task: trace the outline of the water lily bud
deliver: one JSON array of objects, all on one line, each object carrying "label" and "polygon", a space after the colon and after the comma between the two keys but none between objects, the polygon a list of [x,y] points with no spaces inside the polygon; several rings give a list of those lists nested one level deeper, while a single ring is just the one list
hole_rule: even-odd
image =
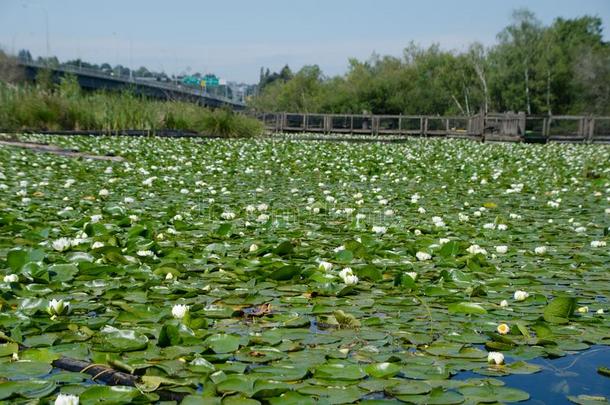
[{"label": "water lily bud", "polygon": [[507,300],[503,300],[500,302],[500,306],[503,307],[508,307],[509,305]]},{"label": "water lily bud", "polygon": [[331,270],[333,266],[332,263],[331,263],[324,261],[320,261],[318,266],[319,270],[325,271],[329,271]]},{"label": "water lily bud", "polygon": [[527,291],[517,290],[514,294],[514,299],[517,301],[523,301],[529,297],[529,293],[525,292]]},{"label": "water lily bud", "polygon": [[179,305],[174,305],[172,308],[172,314],[174,318],[178,319],[182,319],[185,317],[189,310],[189,306],[182,304],[177,304]]},{"label": "water lily bud", "polygon": [[510,329],[508,325],[504,323],[498,325],[497,330],[498,333],[502,335],[508,334],[510,331]]},{"label": "water lily bud", "polygon": [[47,313],[52,316],[57,316],[67,314],[71,312],[70,302],[61,300],[52,299],[49,303],[47,309]]},{"label": "water lily bud", "polygon": [[74,395],[64,394],[59,394],[56,399],[54,403],[54,405],[79,405],[79,397]]},{"label": "water lily bud", "polygon": [[498,365],[504,364],[504,356],[502,353],[498,352],[489,352],[488,355],[487,360],[489,364],[493,364]]},{"label": "water lily bud", "polygon": [[20,281],[18,275],[14,274],[11,274],[4,276],[3,281],[6,283],[12,283]]},{"label": "water lily bud", "polygon": [[507,253],[508,249],[508,246],[502,245],[498,246],[496,246],[496,252],[500,254],[503,254]]}]

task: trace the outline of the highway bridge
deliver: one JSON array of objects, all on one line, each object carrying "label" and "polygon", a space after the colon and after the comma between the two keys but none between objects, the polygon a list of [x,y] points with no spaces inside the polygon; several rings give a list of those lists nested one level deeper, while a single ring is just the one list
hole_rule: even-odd
[{"label": "highway bridge", "polygon": [[92,69],[82,68],[75,66],[49,66],[45,64],[32,61],[18,61],[24,69],[28,79],[34,80],[40,69],[48,69],[52,72],[54,81],[58,82],[61,77],[70,74],[75,76],[82,88],[96,90],[121,90],[128,89],[139,95],[165,100],[177,100],[193,102],[203,106],[212,108],[229,107],[235,110],[242,110],[246,107],[243,103],[224,97],[210,94],[202,89],[194,88],[171,82],[163,82],[127,76],[119,76]]}]

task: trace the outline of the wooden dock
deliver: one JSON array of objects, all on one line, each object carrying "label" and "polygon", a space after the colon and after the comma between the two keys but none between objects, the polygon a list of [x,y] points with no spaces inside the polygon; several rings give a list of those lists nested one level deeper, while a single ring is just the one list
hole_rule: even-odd
[{"label": "wooden dock", "polygon": [[283,113],[254,113],[255,117],[262,121],[269,132],[336,134],[364,135],[381,138],[385,136],[400,137],[431,137],[464,138],[489,142],[534,142],[538,143],[557,142],[584,143],[601,143],[610,144],[610,117],[561,115],[553,116],[529,116],[523,113],[481,114],[470,116],[387,115],[327,114]]}]

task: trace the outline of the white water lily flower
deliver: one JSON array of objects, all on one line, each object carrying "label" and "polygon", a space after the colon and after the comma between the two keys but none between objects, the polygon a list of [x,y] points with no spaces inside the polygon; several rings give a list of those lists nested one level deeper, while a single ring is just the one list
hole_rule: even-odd
[{"label": "white water lily flower", "polygon": [[137,222],[139,219],[140,218],[136,215],[134,214],[130,214],[128,218],[129,218],[131,222]]},{"label": "white water lily flower", "polygon": [[356,219],[359,220],[366,218],[366,215],[361,213],[357,213],[359,214],[356,214]]},{"label": "white water lily flower", "polygon": [[231,220],[235,218],[236,216],[236,214],[232,212],[224,212],[221,214],[221,218],[227,220]]},{"label": "white water lily flower", "polygon": [[139,250],[135,253],[139,256],[142,257],[153,257],[155,253],[150,250]]},{"label": "white water lily flower", "polygon": [[464,214],[460,213],[458,216],[459,221],[461,222],[465,222],[469,221],[469,216]]},{"label": "white water lily flower", "polygon": [[165,280],[173,280],[174,278],[174,277],[173,273],[169,272],[168,272],[165,277]]},{"label": "white water lily flower", "polygon": [[125,204],[130,204],[134,202],[135,201],[134,198],[130,197],[125,197],[123,201],[124,201]]},{"label": "white water lily flower", "polygon": [[95,214],[97,215],[92,215],[90,218],[90,222],[92,223],[96,223],[100,221],[103,217],[103,215],[99,214]]},{"label": "white water lily flower", "polygon": [[500,245],[495,247],[497,253],[502,254],[503,254],[507,253],[508,249],[508,246],[504,245]]},{"label": "white water lily flower", "polygon": [[417,229],[416,229],[413,231],[415,236],[420,236],[422,234],[421,230]]},{"label": "white water lily flower", "polygon": [[374,226],[373,225],[372,230],[374,233],[383,235],[384,234],[387,232],[387,228],[382,226]]},{"label": "white water lily flower", "polygon": [[260,212],[266,211],[268,209],[268,205],[264,203],[260,203],[262,204],[258,204],[256,208]]},{"label": "white water lily flower", "polygon": [[421,214],[425,214],[426,212],[425,208],[421,207],[420,208],[419,206],[418,211]]},{"label": "white water lily flower", "polygon": [[596,312],[596,314],[602,315],[604,314],[604,310],[602,309],[598,309]]},{"label": "white water lily flower", "polygon": [[498,352],[489,352],[488,355],[487,360],[489,364],[502,365],[504,362],[504,356],[502,353]]},{"label": "white water lily flower", "polygon": [[104,247],[104,243],[99,241],[97,241],[93,243],[91,247],[93,249],[98,249]]},{"label": "white water lily flower", "polygon": [[255,211],[256,209],[256,207],[252,205],[248,205],[245,207],[245,211],[249,213],[251,213]]},{"label": "white water lily flower", "polygon": [[587,306],[584,306],[580,307],[576,310],[580,313],[587,313],[589,312],[589,308]]},{"label": "white water lily flower", "polygon": [[514,300],[519,301],[523,301],[529,297],[529,293],[525,292],[527,291],[517,290],[514,294]]},{"label": "white water lily flower", "polygon": [[497,332],[502,335],[508,334],[510,332],[510,328],[507,324],[503,323],[501,324],[499,324],[497,328]]},{"label": "white water lily flower", "polygon": [[258,245],[254,244],[251,244],[249,248],[249,252],[254,252],[259,249]]},{"label": "white water lily flower", "polygon": [[54,250],[61,252],[66,250],[72,245],[72,241],[68,238],[62,237],[52,242],[52,246]]},{"label": "white water lily flower", "polygon": [[504,308],[509,306],[509,304],[507,300],[502,300],[500,303],[500,307],[503,307]]},{"label": "white water lily flower", "polygon": [[71,310],[70,303],[69,301],[64,302],[63,300],[52,299],[48,304],[47,309],[47,313],[52,316],[58,316],[64,314],[69,314]]},{"label": "white water lily flower", "polygon": [[450,239],[446,238],[440,238],[439,240],[439,244],[442,245],[450,242]]},{"label": "white water lily flower", "polygon": [[416,258],[420,261],[426,261],[431,259],[432,257],[429,253],[420,251],[416,253]]},{"label": "white water lily flower", "polygon": [[325,261],[320,261],[319,264],[318,268],[321,270],[325,271],[329,271],[332,269],[333,265],[332,263]]},{"label": "white water lily flower", "polygon": [[54,402],[54,405],[79,405],[79,397],[74,395],[66,394],[62,394],[60,393],[57,397]]},{"label": "white water lily flower", "polygon": [[265,214],[261,214],[257,217],[256,221],[260,223],[264,223],[268,221],[269,219],[269,215]]},{"label": "white water lily flower", "polygon": [[606,241],[601,241],[595,240],[590,242],[590,246],[593,248],[604,247],[607,245]]},{"label": "white water lily flower", "polygon": [[148,178],[143,181],[142,180],[142,185],[150,187],[151,186],[152,186],[154,180],[155,180],[158,178],[155,176]]},{"label": "white water lily flower", "polygon": [[340,271],[339,275],[343,280],[343,282],[347,285],[353,285],[357,284],[359,280],[357,276],[353,274],[353,273],[352,269],[348,267]]},{"label": "white water lily flower", "polygon": [[8,274],[10,275],[5,275],[3,278],[3,282],[6,283],[11,283],[18,282],[19,278],[18,275],[14,274]]},{"label": "white water lily flower", "polygon": [[172,314],[174,318],[179,319],[183,319],[188,312],[189,310],[189,306],[182,304],[176,304],[178,305],[173,305],[172,310]]},{"label": "white water lily flower", "polygon": [[508,228],[509,227],[505,224],[498,224],[497,229],[501,231],[507,230]]},{"label": "white water lily flower", "polygon": [[487,251],[476,244],[472,244],[467,250],[469,253],[474,254],[479,254],[486,255],[487,253]]},{"label": "white water lily flower", "polygon": [[107,197],[110,193],[107,189],[101,189],[98,194],[99,196],[103,197]]},{"label": "white water lily flower", "polygon": [[483,225],[483,228],[486,229],[495,229],[496,226],[495,223],[487,223]]},{"label": "white water lily flower", "polygon": [[540,255],[544,255],[547,251],[547,247],[545,246],[539,246],[534,249],[535,254]]}]

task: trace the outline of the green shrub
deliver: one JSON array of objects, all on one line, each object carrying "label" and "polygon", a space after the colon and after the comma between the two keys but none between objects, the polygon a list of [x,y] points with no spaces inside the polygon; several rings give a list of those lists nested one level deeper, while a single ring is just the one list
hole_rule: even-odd
[{"label": "green shrub", "polygon": [[61,79],[60,84],[49,89],[48,86],[14,86],[0,82],[0,129],[15,131],[27,129],[34,130],[102,130],[111,132],[129,129],[154,131],[161,129],[192,131],[208,135],[218,135],[228,137],[245,137],[256,136],[262,133],[263,127],[258,121],[223,109],[214,111],[189,103],[173,101],[155,101],[136,96],[131,92],[114,93],[104,92],[87,93],[82,92],[75,77],[67,76]]}]

